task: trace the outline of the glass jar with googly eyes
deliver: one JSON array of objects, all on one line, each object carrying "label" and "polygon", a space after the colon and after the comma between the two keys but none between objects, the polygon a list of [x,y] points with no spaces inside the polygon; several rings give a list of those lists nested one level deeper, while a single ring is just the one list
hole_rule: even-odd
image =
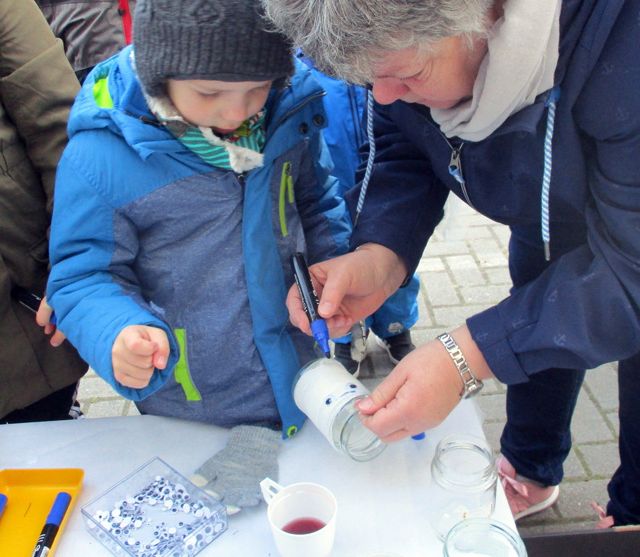
[{"label": "glass jar with googly eyes", "polygon": [[300,409],[329,441],[336,450],[345,454],[356,461],[368,461],[379,455],[385,449],[385,444],[372,432],[361,423],[355,403],[369,394],[369,390],[348,372],[344,366],[334,359],[319,359],[311,362],[302,368],[294,380],[293,391],[294,400]]}]

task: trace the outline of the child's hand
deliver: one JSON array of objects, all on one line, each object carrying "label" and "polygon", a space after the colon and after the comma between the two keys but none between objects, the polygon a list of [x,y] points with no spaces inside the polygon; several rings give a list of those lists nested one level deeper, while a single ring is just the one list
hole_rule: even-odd
[{"label": "child's hand", "polygon": [[135,325],[124,328],[116,338],[112,348],[112,362],[115,379],[124,386],[134,388],[145,388],[149,383],[155,368],[162,369],[166,367],[170,349],[166,333],[161,329],[149,326]]},{"label": "child's hand", "polygon": [[36,321],[39,326],[44,327],[44,333],[47,335],[53,334],[50,340],[50,344],[54,347],[60,346],[64,341],[66,337],[55,325],[50,322],[54,310],[47,304],[46,297],[43,297],[36,314]]}]

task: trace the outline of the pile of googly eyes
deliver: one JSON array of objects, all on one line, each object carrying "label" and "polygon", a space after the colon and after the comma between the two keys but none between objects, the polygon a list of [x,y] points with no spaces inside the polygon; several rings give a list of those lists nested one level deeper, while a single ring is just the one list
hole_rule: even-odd
[{"label": "pile of googly eyes", "polygon": [[162,476],[155,476],[153,481],[135,493],[114,500],[110,508],[98,508],[91,513],[92,521],[87,521],[90,532],[111,549],[117,555],[124,555],[138,557],[189,557],[197,553],[225,530],[227,523],[225,514],[220,512],[220,504],[212,509],[208,501],[194,500],[185,486]]}]

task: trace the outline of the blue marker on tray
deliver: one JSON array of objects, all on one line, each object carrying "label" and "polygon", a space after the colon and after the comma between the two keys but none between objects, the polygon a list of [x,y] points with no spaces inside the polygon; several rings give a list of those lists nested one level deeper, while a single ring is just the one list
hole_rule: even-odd
[{"label": "blue marker on tray", "polygon": [[330,359],[329,334],[325,320],[319,317],[318,312],[318,298],[313,286],[309,271],[303,253],[297,253],[291,257],[294,277],[300,294],[305,312],[309,320],[313,336],[326,357]]},{"label": "blue marker on tray", "polygon": [[37,541],[31,557],[45,557],[50,551],[62,521],[71,501],[71,495],[65,492],[59,492],[56,497],[46,520],[45,524]]},{"label": "blue marker on tray", "polygon": [[1,493],[0,494],[0,518],[1,518],[7,503],[7,496]]}]

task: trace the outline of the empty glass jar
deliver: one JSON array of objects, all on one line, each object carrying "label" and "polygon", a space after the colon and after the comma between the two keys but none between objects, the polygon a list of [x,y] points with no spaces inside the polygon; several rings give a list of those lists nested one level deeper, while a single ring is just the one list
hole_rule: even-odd
[{"label": "empty glass jar", "polygon": [[493,519],[473,518],[460,522],[450,530],[445,540],[443,551],[443,557],[527,557],[526,547],[518,534],[506,525]]},{"label": "empty glass jar", "polygon": [[355,403],[369,394],[368,389],[354,377],[337,360],[324,358],[312,361],[301,369],[294,381],[293,390],[294,399],[297,405],[336,449],[357,461],[367,461],[377,457],[386,447],[379,438],[361,423]]},{"label": "empty glass jar", "polygon": [[495,505],[497,475],[490,447],[483,439],[474,436],[457,434],[443,438],[437,445],[431,467],[432,480],[429,495],[429,519],[432,527],[442,541],[451,529],[461,521],[470,518],[489,518],[493,513]]}]

